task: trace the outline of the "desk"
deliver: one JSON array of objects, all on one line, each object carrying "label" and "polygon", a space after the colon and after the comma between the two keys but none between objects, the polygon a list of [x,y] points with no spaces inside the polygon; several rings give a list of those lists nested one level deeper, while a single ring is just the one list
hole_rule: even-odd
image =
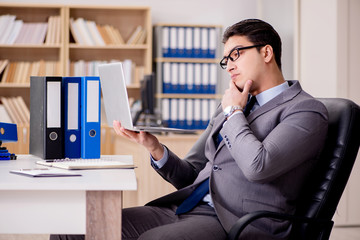
[{"label": "desk", "polygon": [[[97,240],[104,239],[108,240],[121,239],[121,225],[122,191],[137,190],[136,176],[134,169],[112,169],[90,170],[80,170],[82,177],[63,177],[33,178],[9,173],[10,170],[25,168],[31,168],[40,167],[34,163],[38,158],[28,155],[19,155],[18,160],[0,161],[0,234],[86,234],[86,239]],[[126,161],[132,162],[132,157],[128,157]]]}]

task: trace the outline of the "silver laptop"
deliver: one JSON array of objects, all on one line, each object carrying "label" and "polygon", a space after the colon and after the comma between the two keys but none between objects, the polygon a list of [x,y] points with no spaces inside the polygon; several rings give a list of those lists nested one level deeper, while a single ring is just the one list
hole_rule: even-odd
[{"label": "silver laptop", "polygon": [[124,128],[135,131],[158,132],[171,132],[190,133],[195,131],[193,130],[183,129],[162,127],[146,126],[133,126],[133,122],[129,105],[125,79],[124,74],[123,67],[121,62],[112,63],[99,65],[99,71],[101,86],[105,109],[106,116],[109,126],[113,126],[113,121],[115,120],[119,121]]}]

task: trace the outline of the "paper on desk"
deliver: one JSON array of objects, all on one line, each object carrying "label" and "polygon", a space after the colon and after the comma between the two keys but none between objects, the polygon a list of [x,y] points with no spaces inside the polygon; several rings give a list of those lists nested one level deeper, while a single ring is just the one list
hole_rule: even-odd
[{"label": "paper on desk", "polygon": [[27,169],[11,170],[10,173],[18,174],[33,177],[60,177],[77,176],[81,176],[81,174],[64,170],[59,169],[39,168],[35,168],[33,169]]}]

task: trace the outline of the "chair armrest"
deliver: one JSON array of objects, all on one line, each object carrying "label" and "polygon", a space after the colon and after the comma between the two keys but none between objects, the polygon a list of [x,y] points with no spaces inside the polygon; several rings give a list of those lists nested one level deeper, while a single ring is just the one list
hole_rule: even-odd
[{"label": "chair armrest", "polygon": [[325,226],[328,231],[329,229],[329,235],[333,225],[333,221],[329,220],[321,219],[310,218],[299,216],[280,213],[267,211],[256,211],[247,214],[240,218],[232,227],[228,235],[228,239],[231,240],[237,240],[241,233],[245,228],[248,225],[252,222],[260,218],[271,218],[276,219],[287,220],[293,222],[307,223],[314,224],[320,224]]}]

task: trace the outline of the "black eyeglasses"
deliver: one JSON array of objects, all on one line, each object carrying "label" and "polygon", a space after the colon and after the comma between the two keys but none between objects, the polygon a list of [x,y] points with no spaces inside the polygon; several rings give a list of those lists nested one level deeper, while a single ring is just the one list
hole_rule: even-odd
[{"label": "black eyeglasses", "polygon": [[223,58],[220,62],[220,64],[221,68],[226,69],[227,67],[228,61],[229,59],[233,62],[237,60],[240,56],[240,51],[256,47],[261,47],[266,45],[264,44],[258,44],[260,45],[255,45],[243,47],[239,47],[234,49],[230,52],[228,56],[223,57]]}]

